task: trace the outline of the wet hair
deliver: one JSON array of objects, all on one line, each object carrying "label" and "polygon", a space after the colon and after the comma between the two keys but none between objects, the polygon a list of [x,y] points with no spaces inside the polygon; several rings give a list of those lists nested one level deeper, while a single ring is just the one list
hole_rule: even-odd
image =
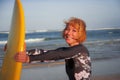
[{"label": "wet hair", "polygon": [[77,42],[78,40],[79,43],[83,43],[86,39],[86,23],[81,19],[75,17],[71,17],[69,20],[64,22],[66,25],[65,29],[63,31],[63,39],[65,35],[64,33],[68,26],[70,26],[70,25],[77,29],[79,34]]}]

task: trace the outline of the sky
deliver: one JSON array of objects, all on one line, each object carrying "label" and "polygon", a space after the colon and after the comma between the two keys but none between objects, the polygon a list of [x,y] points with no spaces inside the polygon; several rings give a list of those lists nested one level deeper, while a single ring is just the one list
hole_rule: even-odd
[{"label": "sky", "polygon": [[[71,17],[75,17],[83,19],[86,23],[88,31],[90,29],[111,28],[120,28],[120,0],[21,0],[23,6],[25,17],[25,22],[26,30],[62,30],[65,26],[64,21],[69,19]],[[0,31],[8,31],[10,28],[13,11],[14,3],[15,0],[0,0]]]}]

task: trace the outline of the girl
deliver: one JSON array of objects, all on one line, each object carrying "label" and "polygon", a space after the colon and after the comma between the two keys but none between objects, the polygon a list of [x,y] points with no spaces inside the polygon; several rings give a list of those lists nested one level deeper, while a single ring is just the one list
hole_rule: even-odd
[{"label": "girl", "polygon": [[[90,80],[91,70],[91,61],[89,55],[89,53],[86,47],[82,44],[86,39],[86,25],[84,21],[78,18],[73,17],[71,18],[67,21],[65,22],[66,26],[64,30],[63,31],[63,37],[68,45],[70,46],[68,47],[61,47],[57,49],[53,50],[50,50],[46,51],[42,49],[37,49],[29,50],[25,52],[20,52],[15,55],[15,60],[19,62],[24,62],[41,61],[41,62],[53,60],[65,59],[66,72],[69,78],[69,80]],[[22,54],[24,53],[29,53],[27,54]]]}]

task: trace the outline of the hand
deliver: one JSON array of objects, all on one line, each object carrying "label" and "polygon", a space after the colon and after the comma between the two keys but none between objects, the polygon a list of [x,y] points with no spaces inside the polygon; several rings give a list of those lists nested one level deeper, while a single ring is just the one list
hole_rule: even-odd
[{"label": "hand", "polygon": [[29,62],[29,57],[26,53],[25,51],[23,52],[16,53],[15,58],[14,56],[15,61],[20,62],[26,63]]},{"label": "hand", "polygon": [[7,48],[7,43],[6,43],[3,49],[5,52]]}]

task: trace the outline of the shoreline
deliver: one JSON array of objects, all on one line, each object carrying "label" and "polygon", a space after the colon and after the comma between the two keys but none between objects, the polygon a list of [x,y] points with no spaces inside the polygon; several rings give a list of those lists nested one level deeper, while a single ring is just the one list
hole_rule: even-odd
[{"label": "shoreline", "polygon": [[[51,62],[53,63],[39,64],[34,64],[30,66],[32,67],[24,67],[22,72],[21,79],[22,80],[68,80],[67,73],[66,75],[65,69],[64,62]],[[110,59],[95,61],[92,62],[92,77],[91,75],[92,80],[119,80],[120,78],[120,69],[119,71],[120,66],[119,61],[120,63],[120,58],[116,58],[118,59]]]},{"label": "shoreline", "polygon": [[[50,67],[62,65],[66,64],[65,63],[64,59],[62,60],[55,61],[47,62],[35,62],[37,61],[30,63],[23,63],[23,69],[30,68],[34,68],[41,67],[39,68],[46,67],[44,68]],[[114,57],[112,58],[104,58],[100,59],[102,58],[98,59],[100,58],[96,59],[92,59],[92,66],[96,64],[97,63],[103,63],[105,60],[105,62],[108,61],[117,60],[118,59],[119,61],[120,57]],[[0,68],[1,68],[1,67],[0,66]]]},{"label": "shoreline", "polygon": [[119,80],[120,78],[120,74],[110,74],[108,75],[96,76],[92,76],[91,80]]}]

